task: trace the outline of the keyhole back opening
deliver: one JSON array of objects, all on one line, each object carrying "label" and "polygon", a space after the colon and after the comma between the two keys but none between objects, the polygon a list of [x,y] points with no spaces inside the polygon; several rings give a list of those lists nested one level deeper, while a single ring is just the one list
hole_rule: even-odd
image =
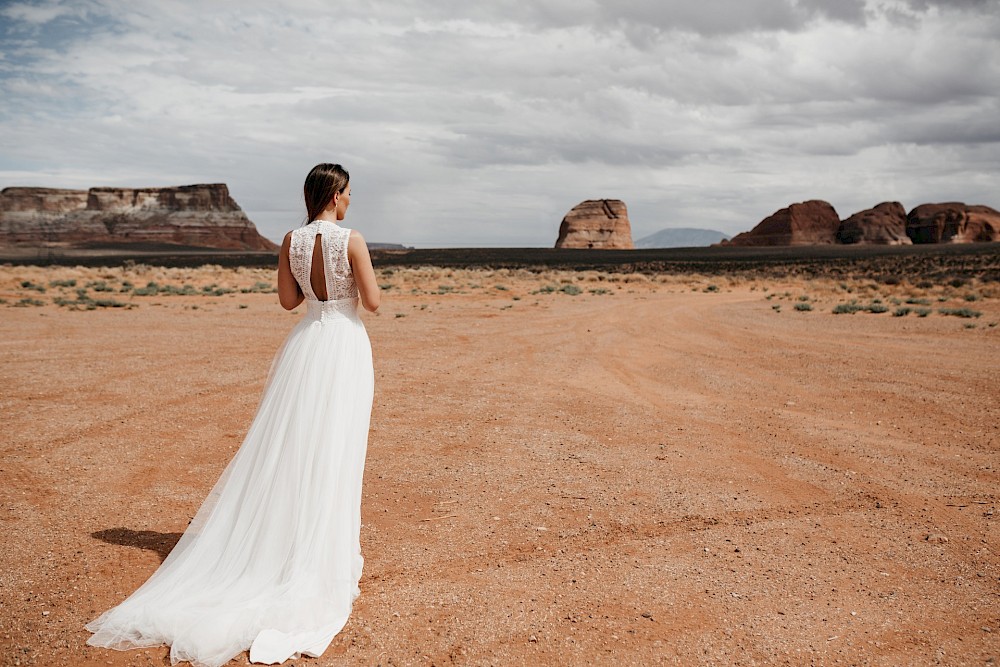
[{"label": "keyhole back opening", "polygon": [[314,243],[310,273],[310,282],[312,289],[318,300],[323,301],[328,300],[323,243],[323,234],[317,232]]}]

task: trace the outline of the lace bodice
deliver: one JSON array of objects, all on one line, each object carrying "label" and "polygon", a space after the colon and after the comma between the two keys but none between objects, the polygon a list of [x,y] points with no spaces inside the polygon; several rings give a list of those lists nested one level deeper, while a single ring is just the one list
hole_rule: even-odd
[{"label": "lace bodice", "polygon": [[317,220],[297,229],[293,230],[289,250],[289,260],[291,272],[298,283],[307,300],[314,301],[319,300],[312,288],[310,278],[316,238],[321,235],[324,270],[328,301],[357,298],[358,290],[348,258],[348,243],[351,231],[328,221]]}]

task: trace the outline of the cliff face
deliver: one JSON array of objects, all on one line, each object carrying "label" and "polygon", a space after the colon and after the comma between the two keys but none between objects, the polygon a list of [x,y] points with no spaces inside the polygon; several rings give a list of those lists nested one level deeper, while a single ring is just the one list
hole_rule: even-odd
[{"label": "cliff face", "polygon": [[556,248],[634,249],[626,206],[621,200],[587,200],[577,205],[566,214],[561,223]]},{"label": "cliff face", "polygon": [[225,183],[159,188],[92,188],[88,191],[41,188],[9,187],[0,192],[0,246],[37,247],[85,247],[151,243],[240,250],[276,250],[277,246],[259,234],[254,225],[231,197]]},{"label": "cliff face", "polygon": [[849,244],[897,245],[910,245],[911,241],[906,232],[906,211],[899,202],[884,202],[872,208],[854,214],[842,222],[837,233],[837,239],[840,243]]},{"label": "cliff face", "polygon": [[923,204],[916,207],[908,215],[900,202],[884,202],[871,209],[859,212],[840,222],[832,206],[826,202],[814,200],[783,208],[765,219],[750,231],[739,234],[723,245],[767,246],[784,245],[851,244],[901,245],[931,243],[966,243],[1000,241],[1000,212],[986,206],[957,203]]},{"label": "cliff face", "polygon": [[762,221],[751,231],[739,234],[729,240],[726,244],[748,246],[832,244],[838,242],[836,237],[840,222],[839,216],[831,204],[821,200],[812,200],[794,204],[776,212]]},{"label": "cliff face", "polygon": [[906,218],[906,233],[913,243],[955,243],[988,242],[1000,240],[1000,212],[986,206],[957,203],[942,203],[938,204],[923,204],[913,209]]}]

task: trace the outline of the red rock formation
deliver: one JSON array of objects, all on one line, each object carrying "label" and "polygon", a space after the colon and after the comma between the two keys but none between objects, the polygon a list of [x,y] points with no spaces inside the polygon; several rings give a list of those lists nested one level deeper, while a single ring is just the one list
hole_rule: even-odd
[{"label": "red rock formation", "polygon": [[914,244],[939,243],[963,243],[1000,241],[1000,212],[987,206],[969,205],[962,203],[941,203],[937,204],[921,204],[908,213],[906,224],[906,233]]},{"label": "red rock formation", "polygon": [[561,223],[555,248],[634,249],[629,220],[624,202],[617,200],[602,199],[600,200],[587,200],[577,205],[566,214]]},{"label": "red rock formation", "polygon": [[836,235],[840,224],[840,219],[834,208],[827,202],[819,200],[812,200],[794,204],[778,211],[766,218],[750,231],[739,234],[728,241],[727,245],[749,246],[788,245],[812,245],[837,243]]},{"label": "red rock formation", "polygon": [[231,197],[225,183],[158,188],[93,188],[88,191],[14,187],[4,189],[0,194],[0,246],[39,247],[78,247],[149,243],[241,250],[276,250],[277,246],[259,234],[254,225]]},{"label": "red rock formation", "polygon": [[908,245],[912,243],[906,232],[906,211],[899,202],[883,202],[873,208],[858,212],[841,222],[836,235],[837,242],[845,244]]}]

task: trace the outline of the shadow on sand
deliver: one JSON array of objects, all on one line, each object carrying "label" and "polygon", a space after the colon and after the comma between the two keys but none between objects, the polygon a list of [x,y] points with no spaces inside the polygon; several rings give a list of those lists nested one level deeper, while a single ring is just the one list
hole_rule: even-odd
[{"label": "shadow on sand", "polygon": [[156,552],[162,562],[177,543],[183,533],[163,533],[152,531],[138,531],[125,528],[111,528],[94,532],[91,536],[107,543],[150,550]]}]

